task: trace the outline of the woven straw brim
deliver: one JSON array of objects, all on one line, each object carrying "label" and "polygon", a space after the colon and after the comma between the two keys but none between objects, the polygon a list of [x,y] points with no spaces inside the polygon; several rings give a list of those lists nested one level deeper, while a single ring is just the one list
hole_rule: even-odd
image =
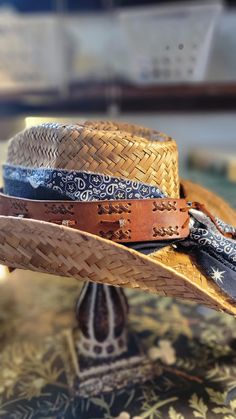
[{"label": "woven straw brim", "polygon": [[[236,315],[236,307],[233,301],[222,292],[213,282],[208,280],[197,268],[187,254],[180,253],[169,247],[163,249],[148,256],[143,255],[138,252],[115,243],[84,232],[74,230],[64,226],[60,226],[40,221],[0,216],[0,263],[13,267],[48,273],[85,280],[118,286],[134,288],[153,293],[185,299],[202,304],[208,307]],[[217,215],[232,223],[232,217],[235,221],[235,212],[221,199],[211,193],[211,205],[217,207]],[[205,189],[185,181],[184,188],[190,187],[192,196],[198,195],[200,201],[204,203],[206,195]],[[226,210],[227,217],[221,217]],[[219,204],[223,205],[223,212]]]}]

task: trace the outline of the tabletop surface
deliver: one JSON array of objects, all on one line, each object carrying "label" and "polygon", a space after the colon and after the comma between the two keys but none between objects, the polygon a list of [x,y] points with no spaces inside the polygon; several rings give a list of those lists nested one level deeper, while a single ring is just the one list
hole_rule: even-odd
[{"label": "tabletop surface", "polygon": [[[126,290],[130,305],[129,328],[153,364],[153,375],[149,380],[134,386],[124,387],[116,391],[87,398],[79,397],[75,390],[76,374],[71,355],[71,330],[76,324],[74,313],[75,301],[79,294],[81,284],[70,278],[61,278],[49,275],[17,270],[9,274],[5,267],[0,267],[0,340],[1,344],[0,363],[0,418],[15,419],[41,418],[120,419],[151,418],[175,419],[208,418],[231,419],[236,418],[236,334],[235,319],[231,316],[213,311],[198,305],[169,298],[154,296],[133,290]],[[185,176],[197,181],[221,194],[236,207],[235,185],[228,183],[224,179],[194,172],[184,172]],[[4,153],[0,151],[1,160]]]}]

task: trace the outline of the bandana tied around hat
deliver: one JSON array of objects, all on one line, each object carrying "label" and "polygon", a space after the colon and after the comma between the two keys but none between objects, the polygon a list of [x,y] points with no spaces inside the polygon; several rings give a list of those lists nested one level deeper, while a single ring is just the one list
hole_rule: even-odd
[{"label": "bandana tied around hat", "polygon": [[[158,187],[126,179],[103,175],[95,173],[40,168],[35,169],[4,165],[4,193],[8,195],[23,198],[42,200],[62,200],[85,201],[162,198],[167,197]],[[190,215],[190,235],[185,239],[168,241],[133,244],[126,244],[144,253],[150,253],[159,248],[172,244],[177,249],[188,252],[194,259],[198,266],[207,277],[212,280],[226,293],[236,301],[236,229],[215,218],[201,205],[193,205],[189,211]]]}]

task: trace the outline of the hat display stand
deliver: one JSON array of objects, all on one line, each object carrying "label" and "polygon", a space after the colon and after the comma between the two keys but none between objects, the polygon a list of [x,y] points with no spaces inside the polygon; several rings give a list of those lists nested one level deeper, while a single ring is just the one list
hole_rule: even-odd
[{"label": "hat display stand", "polygon": [[78,327],[73,330],[73,356],[77,364],[76,369],[78,378],[75,384],[75,390],[78,396],[86,398],[113,391],[151,379],[153,375],[153,367],[150,361],[144,352],[134,333],[130,330],[128,322],[128,302],[124,292],[121,288],[100,284],[95,284],[88,282],[84,284],[76,305],[76,316],[78,323]]}]

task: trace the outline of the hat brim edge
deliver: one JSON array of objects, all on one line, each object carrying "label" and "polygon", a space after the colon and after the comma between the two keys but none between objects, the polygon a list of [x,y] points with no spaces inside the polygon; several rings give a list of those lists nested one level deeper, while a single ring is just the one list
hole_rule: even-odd
[{"label": "hat brim edge", "polygon": [[[73,277],[80,280],[86,280],[118,286],[134,288],[162,295],[186,299],[200,303],[217,310],[221,310],[236,316],[236,308],[233,303],[215,284],[208,281],[193,264],[188,255],[180,253],[169,247],[148,256],[113,242],[88,233],[43,221],[0,216],[0,263],[15,268],[26,269],[68,277]],[[208,288],[204,287],[208,283]]]}]

